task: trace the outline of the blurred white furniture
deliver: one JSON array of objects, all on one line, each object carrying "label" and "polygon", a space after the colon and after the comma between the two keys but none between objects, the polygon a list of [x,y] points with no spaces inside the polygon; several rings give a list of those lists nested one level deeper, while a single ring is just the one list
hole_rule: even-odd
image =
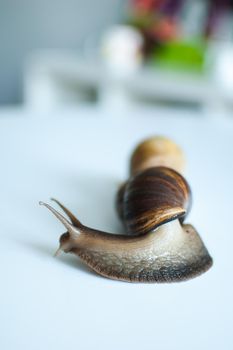
[{"label": "blurred white furniture", "polygon": [[64,105],[77,104],[83,101],[94,100],[98,99],[105,103],[107,99],[114,100],[114,96],[122,97],[131,101],[159,101],[198,104],[209,106],[214,110],[218,106],[222,106],[227,101],[232,103],[233,99],[233,94],[229,96],[224,96],[222,87],[218,87],[218,81],[209,75],[203,76],[197,74],[172,72],[149,67],[142,67],[132,75],[118,78],[107,70],[100,58],[91,59],[77,53],[53,51],[41,51],[31,56],[26,65],[25,70],[25,79],[24,100],[27,106],[43,109]]}]

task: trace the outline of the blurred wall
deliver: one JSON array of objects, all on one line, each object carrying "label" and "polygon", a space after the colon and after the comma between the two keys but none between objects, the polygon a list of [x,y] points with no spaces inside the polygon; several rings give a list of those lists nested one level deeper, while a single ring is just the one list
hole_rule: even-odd
[{"label": "blurred wall", "polygon": [[111,24],[118,21],[121,17],[126,0],[0,0],[0,104],[4,104],[17,103],[22,101],[22,86],[23,64],[25,59],[29,53],[35,49],[42,48],[59,48],[74,49],[80,47],[86,37],[99,33]]}]

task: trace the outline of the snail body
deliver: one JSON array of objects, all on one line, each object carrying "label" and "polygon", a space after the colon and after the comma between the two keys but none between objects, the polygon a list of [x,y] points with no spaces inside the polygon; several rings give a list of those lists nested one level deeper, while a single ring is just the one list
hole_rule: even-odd
[{"label": "snail body", "polygon": [[[187,181],[176,170],[163,166],[154,166],[138,171],[140,164],[131,162],[131,177],[118,191],[116,203],[118,214],[125,228],[126,233],[119,235],[96,230],[83,225],[72,213],[58,201],[54,200],[62,209],[70,220],[68,220],[51,206],[45,203],[39,202],[48,208],[63,224],[67,230],[60,238],[60,246],[57,253],[61,251],[73,253],[78,256],[92,269],[99,274],[109,278],[131,282],[172,282],[186,280],[205,272],[212,264],[212,260],[199,235],[193,226],[183,222],[190,208],[191,202],[191,192]],[[149,162],[151,165],[151,156],[154,160],[158,160],[151,150],[151,142],[156,151],[156,142],[150,140]],[[142,154],[138,158],[134,151],[133,157],[144,164]],[[171,156],[175,152],[171,151],[166,161],[169,165],[169,159],[175,164]],[[161,147],[161,137],[158,143]],[[169,140],[169,147],[172,145]],[[143,148],[145,150],[145,141]],[[180,160],[177,164],[181,164]]]},{"label": "snail body", "polygon": [[185,225],[182,227],[178,219],[173,222],[169,222],[159,227],[156,231],[152,231],[145,235],[131,236],[111,234],[96,230],[85,226],[80,223],[75,226],[69,222],[50,206],[44,203],[41,203],[54,213],[63,223],[69,231],[61,236],[59,249],[67,253],[72,253],[78,256],[92,269],[100,275],[114,279],[131,282],[166,282],[179,281],[191,278],[207,270],[211,264],[211,259],[199,236],[195,230],[191,225]]}]

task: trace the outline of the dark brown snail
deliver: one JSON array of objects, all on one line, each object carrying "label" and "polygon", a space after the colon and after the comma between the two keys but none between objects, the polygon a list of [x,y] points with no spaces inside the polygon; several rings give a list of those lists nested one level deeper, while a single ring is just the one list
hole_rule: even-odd
[{"label": "dark brown snail", "polygon": [[[212,260],[200,237],[192,225],[182,224],[190,208],[191,194],[189,186],[185,179],[175,170],[166,166],[172,166],[179,171],[183,171],[184,157],[180,149],[170,140],[160,137],[147,140],[138,146],[131,159],[131,174],[135,174],[119,189],[117,196],[117,212],[125,227],[126,231],[125,235],[111,234],[96,230],[83,225],[58,201],[54,200],[63,210],[71,221],[69,221],[52,207],[47,204],[39,202],[50,210],[63,224],[68,231],[61,236],[59,251],[70,252],[79,256],[88,266],[101,275],[114,279],[132,282],[168,282],[185,280],[196,276],[208,270],[212,264]],[[145,167],[145,163],[150,164],[150,168]]]}]

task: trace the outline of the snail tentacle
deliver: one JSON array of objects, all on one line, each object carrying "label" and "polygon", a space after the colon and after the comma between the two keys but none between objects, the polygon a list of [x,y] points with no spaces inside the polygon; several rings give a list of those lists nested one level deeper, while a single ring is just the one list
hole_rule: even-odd
[{"label": "snail tentacle", "polygon": [[69,212],[71,211],[69,210],[60,202],[56,199],[55,198],[51,198],[51,200],[55,202],[66,214],[69,218],[73,225],[78,226],[76,227],[81,226],[82,226],[81,222],[75,217],[73,213]]},{"label": "snail tentacle", "polygon": [[71,223],[62,215],[51,206],[48,204],[41,201],[40,200],[39,204],[46,207],[60,220],[67,229],[69,231],[73,230],[73,227]]}]

